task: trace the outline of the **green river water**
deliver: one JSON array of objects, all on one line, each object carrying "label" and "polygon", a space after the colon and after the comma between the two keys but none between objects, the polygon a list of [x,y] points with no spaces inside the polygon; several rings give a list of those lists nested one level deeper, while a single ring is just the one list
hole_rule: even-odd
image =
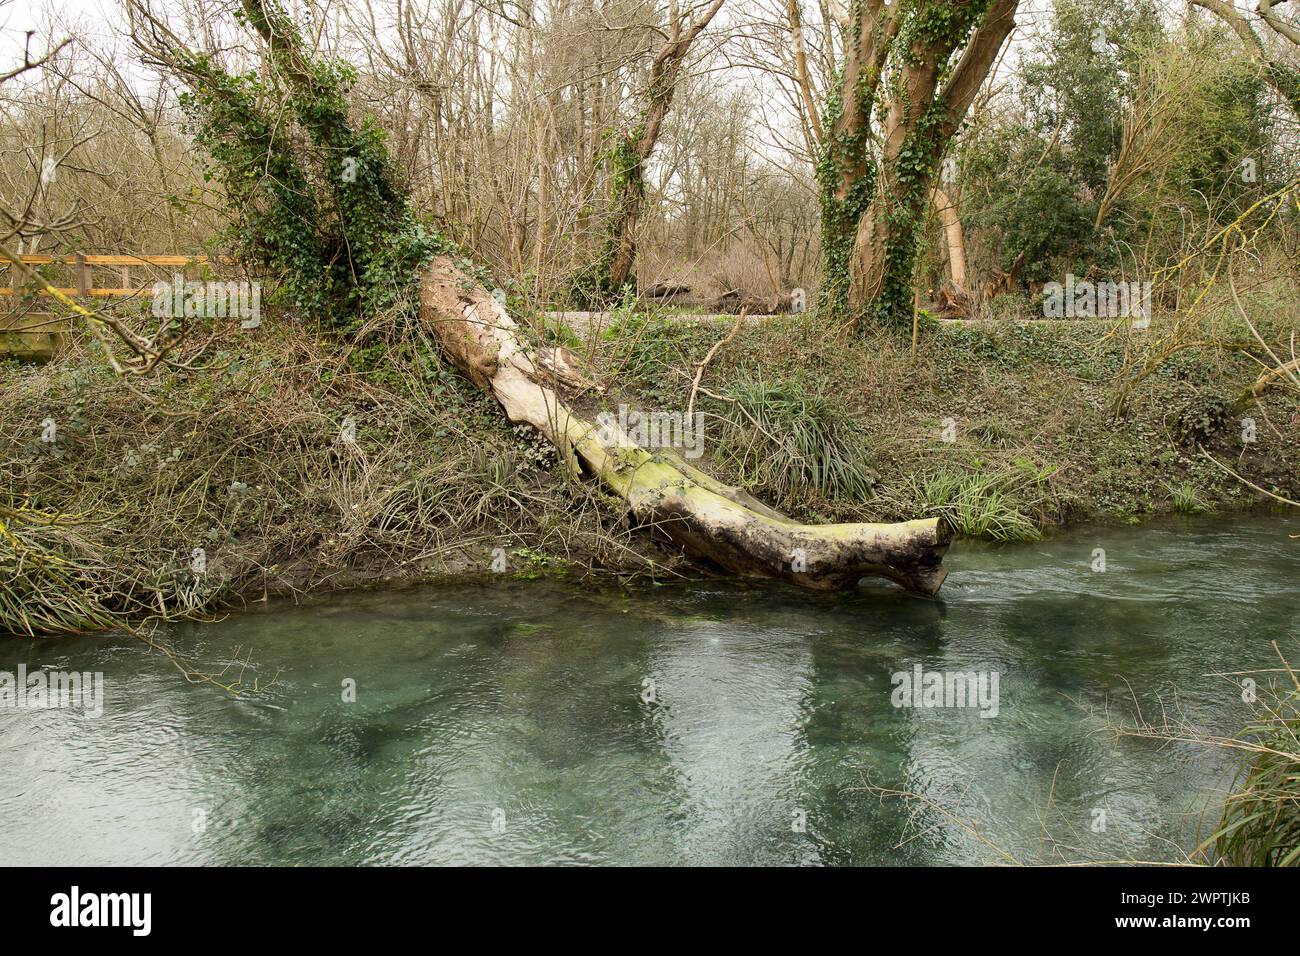
[{"label": "green river water", "polygon": [[[553,581],[520,581],[342,596],[306,608],[284,605],[169,630],[173,647],[213,670],[251,654],[266,689],[234,695],[183,679],[167,660],[126,636],[0,641],[0,671],[51,669],[104,673],[104,711],[0,708],[0,864],[937,864],[1098,859],[1175,860],[1215,810],[1234,768],[1230,754],[1199,743],[1170,743],[1115,735],[1114,725],[1168,714],[1207,732],[1235,734],[1251,713],[1230,673],[1278,666],[1272,640],[1300,662],[1300,540],[1296,518],[1272,516],[1076,531],[1033,544],[1002,547],[957,543],[940,600],[921,600],[882,586],[847,595],[809,594],[783,586],[705,581],[632,590]],[[972,707],[895,707],[891,674],[935,671],[998,674],[997,715]],[[921,799],[884,798],[871,787],[912,792]],[[1105,549],[1106,571],[1092,570],[1096,548]]]}]

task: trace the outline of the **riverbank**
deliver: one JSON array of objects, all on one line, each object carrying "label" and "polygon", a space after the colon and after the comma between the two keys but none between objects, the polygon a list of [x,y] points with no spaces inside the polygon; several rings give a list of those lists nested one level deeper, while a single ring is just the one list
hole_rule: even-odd
[{"label": "riverbank", "polygon": [[[1233,477],[1211,458],[1275,495],[1300,499],[1300,418],[1295,397],[1277,388],[1250,405],[1239,400],[1259,375],[1260,365],[1241,351],[1207,347],[1182,349],[1130,388],[1123,413],[1114,413],[1119,386],[1163,336],[1160,331],[1132,332],[1099,322],[932,324],[923,332],[914,358],[908,343],[885,339],[854,347],[807,332],[806,320],[791,315],[740,329],[733,344],[718,352],[703,373],[697,405],[705,411],[705,462],[721,478],[743,484],[805,520],[895,520],[942,513],[966,536],[1009,540],[1031,538],[1042,528],[1088,521],[1133,523],[1158,514],[1231,512],[1269,500]],[[614,372],[637,409],[686,408],[694,370],[729,328],[727,322],[695,323],[630,319],[615,322],[588,351],[599,365]],[[1279,315],[1266,332],[1280,338],[1295,327]]]},{"label": "riverbank", "polygon": [[[432,342],[379,334],[348,354],[272,317],[202,371],[131,385],[113,377],[88,343],[76,341],[46,366],[5,364],[0,375],[0,480],[6,490],[2,560],[10,576],[0,613],[12,631],[100,627],[160,614],[182,615],[281,594],[489,575],[602,574],[669,577],[693,571],[680,557],[631,528],[589,484],[570,480],[540,437],[505,423],[495,405],[450,369]],[[805,521],[888,520],[941,514],[967,537],[1016,541],[1079,522],[1136,523],[1154,514],[1236,512],[1271,500],[1225,472],[1221,465],[1275,494],[1300,500],[1300,418],[1289,394],[1271,390],[1250,408],[1233,408],[1260,370],[1241,350],[1184,349],[1132,388],[1124,416],[1113,416],[1117,379],[1152,340],[1078,324],[926,326],[914,358],[905,341],[850,342],[816,327],[807,315],[746,323],[704,368],[692,411],[703,415],[699,444],[679,442],[678,454],[703,453],[697,464]],[[675,322],[662,315],[615,313],[611,325],[582,338],[565,329],[553,336],[578,351],[609,390],[576,401],[589,414],[637,410],[685,414],[696,367],[729,331],[727,322]],[[1267,335],[1282,334],[1279,319],[1262,327]]]}]

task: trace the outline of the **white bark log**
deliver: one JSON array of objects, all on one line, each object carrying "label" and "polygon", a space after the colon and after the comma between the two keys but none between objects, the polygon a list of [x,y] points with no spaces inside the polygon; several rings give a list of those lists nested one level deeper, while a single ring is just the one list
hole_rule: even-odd
[{"label": "white bark log", "polygon": [[457,366],[476,384],[494,394],[512,421],[530,423],[552,442],[574,469],[590,475],[625,502],[633,519],[666,535],[692,555],[739,574],[781,579],[812,589],[850,588],[866,575],[884,576],[915,592],[933,596],[947,575],[940,563],[952,536],[946,524],[934,518],[892,524],[858,523],[811,525],[798,523],[675,458],[641,449],[616,427],[599,426],[574,414],[558,392],[591,387],[566,349],[548,349],[534,353],[525,347],[509,314],[482,285],[473,280],[448,257],[434,259],[420,282],[421,315]]}]

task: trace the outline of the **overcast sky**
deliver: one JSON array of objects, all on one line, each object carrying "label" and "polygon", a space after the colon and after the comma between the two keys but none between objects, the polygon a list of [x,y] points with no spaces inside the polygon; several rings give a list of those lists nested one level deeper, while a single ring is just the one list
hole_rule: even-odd
[{"label": "overcast sky", "polygon": [[[9,68],[22,61],[26,30],[40,31],[30,42],[34,54],[44,49],[42,39],[52,18],[48,11],[58,11],[52,17],[80,36],[106,41],[113,36],[107,24],[122,21],[120,2],[113,0],[0,0],[0,69]],[[1024,0],[1016,17],[1022,31],[1050,6],[1050,0]],[[744,17],[745,0],[732,0],[724,10],[734,17]],[[212,0],[214,7],[234,6],[233,0]],[[375,7],[381,12],[385,5],[384,0],[377,0]]]}]

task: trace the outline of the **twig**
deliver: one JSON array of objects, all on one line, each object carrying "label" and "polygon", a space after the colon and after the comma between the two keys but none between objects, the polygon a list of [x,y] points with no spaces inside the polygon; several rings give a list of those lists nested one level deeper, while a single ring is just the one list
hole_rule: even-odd
[{"label": "twig", "polygon": [[1280,502],[1300,508],[1300,503],[1269,491],[1246,479],[1210,455],[1199,443],[1197,446],[1201,453],[1205,457],[1222,470],[1247,486]]},{"label": "twig", "polygon": [[726,336],[714,344],[696,368],[688,401],[686,416],[687,421],[691,420],[695,398],[701,382],[704,370],[720,349],[735,338],[748,314],[748,305],[741,309],[736,322]]}]

